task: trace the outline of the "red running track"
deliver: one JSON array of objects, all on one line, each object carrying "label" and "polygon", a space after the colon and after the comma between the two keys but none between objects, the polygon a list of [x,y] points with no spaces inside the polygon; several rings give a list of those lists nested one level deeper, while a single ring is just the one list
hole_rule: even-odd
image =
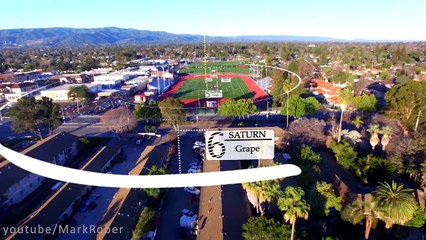
[{"label": "red running track", "polygon": [[[254,93],[254,95],[252,98],[254,101],[264,99],[268,97],[268,95],[257,85],[253,79],[248,76],[244,75],[234,74],[218,74],[219,79],[220,78],[238,78],[242,79],[250,91]],[[186,75],[188,76],[180,77],[178,80],[169,90],[160,96],[159,100],[163,100],[172,96],[177,93],[178,89],[183,85],[184,81],[188,80],[189,79],[199,78],[204,79],[204,75]],[[191,105],[197,102],[197,99],[189,99],[185,100],[180,100],[186,105]],[[220,104],[229,99],[223,98],[221,98],[218,104]],[[208,78],[211,75],[207,75]]]}]

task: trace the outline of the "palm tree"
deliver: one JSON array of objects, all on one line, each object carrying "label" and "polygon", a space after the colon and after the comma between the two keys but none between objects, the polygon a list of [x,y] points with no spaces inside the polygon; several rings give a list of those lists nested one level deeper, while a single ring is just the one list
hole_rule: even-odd
[{"label": "palm tree", "polygon": [[383,151],[385,151],[386,146],[389,144],[393,130],[391,127],[387,126],[386,126],[382,128],[380,132],[383,136],[382,135],[381,143]]},{"label": "palm tree", "polygon": [[374,124],[370,125],[367,131],[370,132],[371,136],[370,139],[370,143],[372,146],[373,150],[374,150],[376,146],[380,141],[378,134],[380,132],[380,128],[378,124]]},{"label": "palm tree", "polygon": [[350,102],[352,97],[352,93],[350,89],[348,88],[346,88],[342,90],[339,96],[339,103],[341,111],[341,113],[339,127],[338,142],[342,141],[341,140],[341,136],[342,128],[343,117],[344,113],[348,106]]},{"label": "palm tree", "polygon": [[379,208],[383,215],[380,219],[384,221],[387,229],[391,228],[395,224],[400,224],[402,225],[410,220],[413,216],[418,207],[417,203],[412,194],[411,195],[412,189],[405,189],[403,184],[399,184],[393,181],[390,185],[388,182],[380,183],[375,192],[376,194],[376,199]]},{"label": "palm tree", "polygon": [[359,202],[361,201],[357,201],[351,206],[350,207],[349,216],[350,216],[353,223],[353,224],[357,224],[363,220],[364,218],[365,220],[365,239],[369,239],[370,232],[372,228],[376,225],[378,219],[382,217],[383,213],[379,211],[377,202],[376,201],[364,202],[366,201]]},{"label": "palm tree", "polygon": [[356,116],[352,121],[352,122],[356,127],[358,130],[364,123],[364,122],[360,116]]},{"label": "palm tree", "polygon": [[246,191],[248,200],[251,203],[258,213],[260,212],[263,217],[264,214],[264,208],[262,208],[262,205],[267,202],[272,202],[278,196],[279,190],[280,185],[278,180],[272,180],[268,181],[263,181],[243,183],[242,186]]},{"label": "palm tree", "polygon": [[308,219],[309,215],[310,207],[306,201],[302,199],[305,193],[300,187],[296,188],[290,186],[285,189],[282,195],[278,200],[278,206],[280,210],[284,211],[284,220],[292,224],[291,236],[291,240],[293,240],[295,231],[295,225],[297,218],[301,218]]}]

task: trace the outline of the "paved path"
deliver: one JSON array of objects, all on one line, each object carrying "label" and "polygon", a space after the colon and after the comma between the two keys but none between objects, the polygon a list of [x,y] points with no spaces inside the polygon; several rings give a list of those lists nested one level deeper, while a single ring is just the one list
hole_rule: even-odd
[{"label": "paved path", "polygon": [[374,190],[369,187],[364,186],[356,179],[346,170],[337,163],[335,159],[330,153],[324,152],[319,152],[322,159],[319,166],[321,170],[321,180],[331,183],[334,183],[336,179],[336,174],[341,181],[345,183],[345,184],[352,193],[357,194],[364,194],[369,193]]}]

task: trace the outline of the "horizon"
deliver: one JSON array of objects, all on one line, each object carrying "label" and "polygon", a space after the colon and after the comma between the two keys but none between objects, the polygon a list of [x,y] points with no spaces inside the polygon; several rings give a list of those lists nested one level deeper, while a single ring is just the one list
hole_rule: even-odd
[{"label": "horizon", "polygon": [[[147,2],[133,2],[129,0],[123,0],[118,3],[108,4],[98,0],[85,2],[81,0],[69,2],[56,2],[52,0],[33,1],[29,0],[17,0],[3,3],[3,9],[20,9],[16,11],[4,11],[0,18],[0,29],[63,28],[101,28],[110,26],[120,28],[127,28],[152,31],[161,31],[177,34],[184,34],[233,37],[238,36],[279,36],[283,35],[292,36],[317,37],[335,38],[341,40],[355,40],[359,39],[383,41],[426,41],[426,32],[422,32],[422,17],[426,8],[426,2],[419,0],[413,0],[409,2],[394,0],[387,1],[381,0],[370,2],[365,0],[359,1],[352,0],[343,3],[337,0],[330,0],[325,3],[308,0],[301,2],[285,2],[269,0],[254,4],[239,0],[230,2],[220,1],[202,3],[195,1],[156,3],[151,1]],[[396,19],[395,15],[401,16]]]},{"label": "horizon", "polygon": [[[364,41],[374,43],[397,42],[426,42],[426,40],[420,39],[419,40],[413,39],[380,39],[358,38],[349,39],[337,38],[328,36],[308,35],[303,35],[275,34],[277,35],[271,34],[260,35],[252,34],[246,35],[204,35],[207,37],[222,37],[227,38],[250,37],[289,37],[312,38],[322,38],[329,39],[334,42],[355,42],[359,41],[360,42]],[[185,35],[204,36],[203,34],[189,33],[174,33],[166,31],[161,30],[157,30],[139,29],[128,27],[130,28],[125,28],[113,26],[105,26],[103,27],[83,27],[79,28],[75,27],[48,27],[26,28],[0,29],[0,31],[9,30],[22,30],[45,29],[103,29],[110,28],[125,29],[143,31],[160,32],[164,32],[179,35]],[[274,41],[272,40],[263,40],[266,41]],[[264,41],[262,40],[255,40],[258,41]],[[312,42],[316,42],[314,39]]]}]

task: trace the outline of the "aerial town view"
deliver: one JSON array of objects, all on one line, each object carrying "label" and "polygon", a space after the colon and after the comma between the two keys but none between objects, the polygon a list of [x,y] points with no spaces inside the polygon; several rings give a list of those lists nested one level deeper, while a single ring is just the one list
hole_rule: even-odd
[{"label": "aerial town view", "polygon": [[308,240],[426,240],[426,33],[425,29],[426,1],[422,0],[267,1],[100,1],[15,0],[2,2],[0,18],[0,239],[17,240]]}]

